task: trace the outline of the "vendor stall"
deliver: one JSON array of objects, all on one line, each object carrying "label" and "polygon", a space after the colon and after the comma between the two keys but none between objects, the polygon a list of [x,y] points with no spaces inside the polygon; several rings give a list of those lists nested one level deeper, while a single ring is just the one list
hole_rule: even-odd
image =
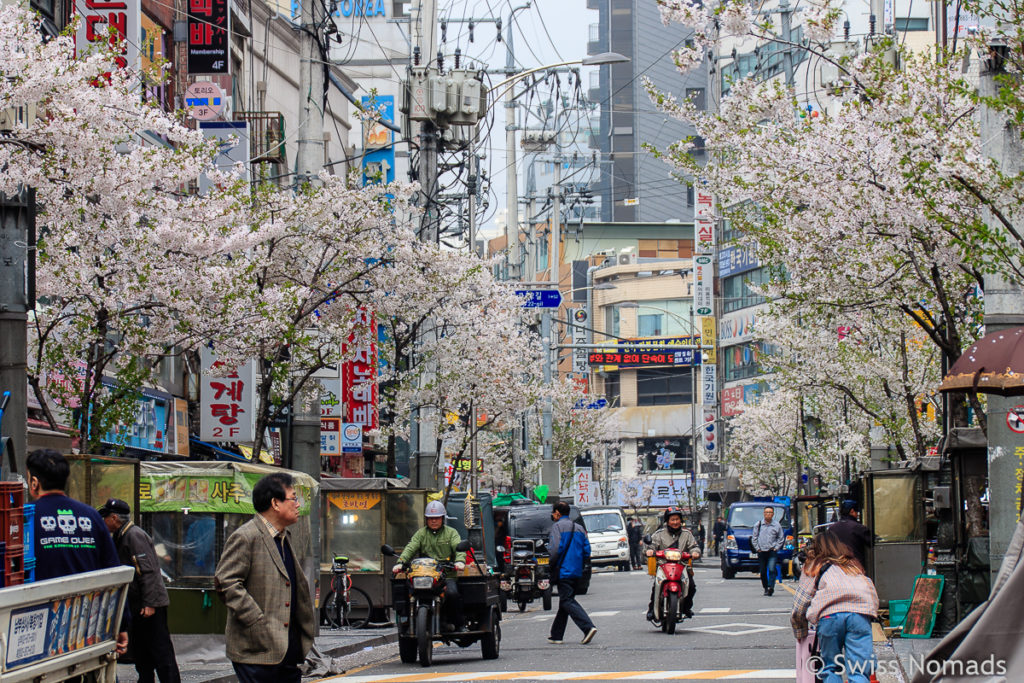
[{"label": "vendor stall", "polygon": [[111,498],[117,498],[128,502],[132,509],[134,518],[138,519],[139,461],[131,458],[89,455],[67,454],[66,458],[70,469],[67,485],[67,495],[92,507],[98,507]]}]

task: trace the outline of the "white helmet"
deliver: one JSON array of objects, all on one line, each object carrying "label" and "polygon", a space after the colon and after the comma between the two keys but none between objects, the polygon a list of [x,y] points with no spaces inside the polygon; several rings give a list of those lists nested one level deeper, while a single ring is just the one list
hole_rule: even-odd
[{"label": "white helmet", "polygon": [[431,501],[426,506],[424,516],[428,518],[433,517],[437,517],[446,518],[446,513],[445,506],[439,501]]}]

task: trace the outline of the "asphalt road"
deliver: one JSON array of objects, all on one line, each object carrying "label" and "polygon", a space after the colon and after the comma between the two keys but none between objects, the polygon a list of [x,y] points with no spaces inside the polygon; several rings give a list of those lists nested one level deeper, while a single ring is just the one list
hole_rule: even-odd
[{"label": "asphalt road", "polygon": [[589,593],[579,599],[599,629],[595,639],[588,645],[580,644],[581,633],[570,621],[563,645],[548,644],[547,639],[554,612],[543,612],[538,601],[530,604],[524,614],[514,610],[504,615],[500,657],[496,660],[482,660],[479,644],[463,649],[441,645],[435,649],[432,668],[403,664],[395,657],[326,680],[338,681],[637,680],[724,680],[752,682],[794,680],[794,646],[789,620],[792,581],[778,587],[773,597],[765,597],[755,574],[742,574],[732,580],[723,580],[714,557],[695,567],[698,590],[694,607],[695,617],[680,624],[675,635],[663,634],[644,619],[652,579],[642,572],[622,573],[606,570],[595,572]]}]

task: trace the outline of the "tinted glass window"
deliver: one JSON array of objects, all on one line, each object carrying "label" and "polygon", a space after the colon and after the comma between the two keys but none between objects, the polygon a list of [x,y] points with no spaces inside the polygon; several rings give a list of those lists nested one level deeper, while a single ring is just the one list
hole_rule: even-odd
[{"label": "tinted glass window", "polygon": [[[742,507],[735,507],[730,510],[729,525],[733,527],[748,528],[752,528],[757,521],[763,519],[764,513],[764,506],[744,506]],[[788,509],[780,506],[774,506],[775,514],[774,519],[779,522],[784,529],[790,525]]]}]

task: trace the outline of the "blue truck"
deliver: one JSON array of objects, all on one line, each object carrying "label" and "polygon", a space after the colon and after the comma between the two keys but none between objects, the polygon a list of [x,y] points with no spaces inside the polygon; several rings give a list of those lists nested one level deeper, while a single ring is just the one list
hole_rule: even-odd
[{"label": "blue truck", "polygon": [[775,509],[774,519],[780,523],[786,536],[785,546],[778,553],[779,564],[785,573],[795,552],[794,534],[789,499],[785,497],[777,497],[768,499],[740,502],[730,505],[726,517],[727,528],[721,554],[721,570],[723,579],[733,579],[738,571],[747,571],[757,573],[759,569],[758,555],[751,549],[751,535],[753,526],[763,518],[764,509],[769,506]]}]

